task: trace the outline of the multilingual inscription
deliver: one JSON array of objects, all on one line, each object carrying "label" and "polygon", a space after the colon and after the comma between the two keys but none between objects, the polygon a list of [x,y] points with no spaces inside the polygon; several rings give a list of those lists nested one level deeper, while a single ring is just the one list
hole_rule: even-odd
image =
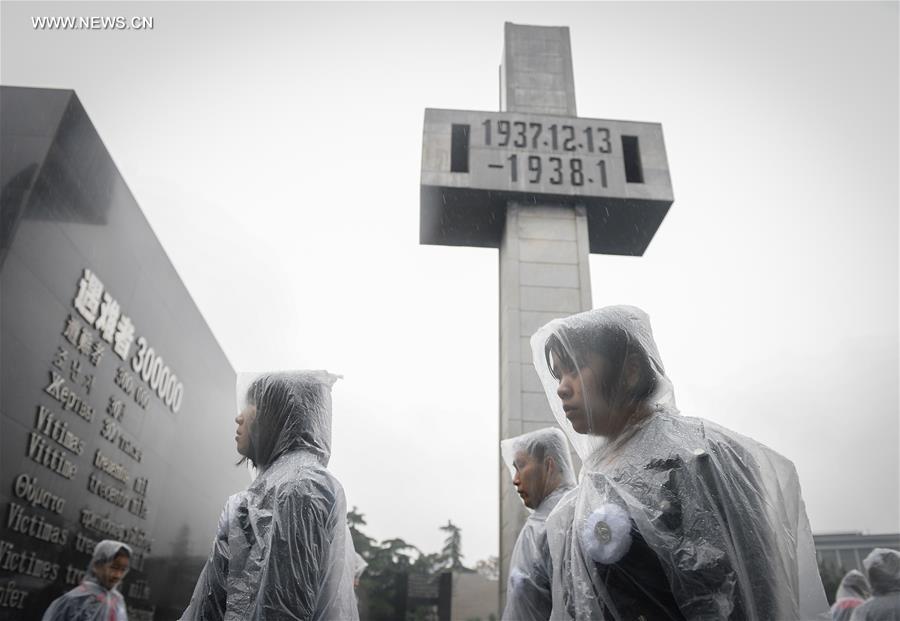
[{"label": "multilingual inscription", "polygon": [[[71,345],[75,346],[80,354],[86,355],[93,366],[98,366],[106,351],[106,347],[102,342],[94,340],[93,333],[78,320],[74,315],[70,314],[67,319],[63,330],[63,334]],[[65,362],[69,354],[61,346],[57,354],[61,362]]]},{"label": "multilingual inscription", "polygon": [[[123,509],[142,520],[147,519],[148,478],[131,474],[128,468],[141,463],[145,455],[133,436],[125,431],[129,409],[121,393],[104,396],[107,404],[100,412],[99,436],[119,452],[93,447],[94,441],[85,435],[86,423],[96,430],[93,424],[97,411],[91,401],[103,369],[115,369],[113,383],[135,401],[139,408],[146,409],[154,391],[173,412],[179,409],[184,388],[143,337],[136,338],[133,324],[91,271],[85,270],[73,304],[76,312],[67,315],[62,330],[62,338],[49,359],[49,378],[41,393],[52,402],[36,405],[32,428],[26,436],[25,456],[65,480],[72,480],[83,468],[94,469],[87,476],[87,491],[118,510]],[[90,557],[100,538],[116,539],[132,545],[131,569],[142,572],[152,541],[144,529],[118,520],[119,514],[103,513],[87,503],[79,509],[77,524],[57,523],[67,504],[66,497],[50,491],[39,474],[21,473],[12,481],[12,497],[0,518],[9,535],[57,545]],[[84,566],[77,563],[61,565],[15,541],[0,540],[0,570],[47,581],[61,580],[75,586],[85,577]],[[0,609],[22,609],[29,593],[12,580],[0,585]],[[127,583],[129,598],[148,600],[151,591],[146,581],[138,579]],[[126,364],[102,364],[108,350],[116,354]],[[152,618],[152,611],[134,608],[134,618]],[[137,339],[137,351],[131,347]]]},{"label": "multilingual inscription", "polygon": [[65,579],[64,579],[67,584],[76,585],[82,581],[86,573],[86,571],[82,568],[75,567],[70,564],[66,567]]},{"label": "multilingual inscription", "polygon": [[[84,388],[86,394],[90,394],[95,380],[95,375],[86,371],[81,359],[76,356],[69,357],[71,352],[65,347],[59,345],[52,361],[52,365],[58,369],[62,374],[68,376],[69,380],[75,385]],[[87,331],[81,334],[89,334]]]},{"label": "multilingual inscription", "polygon": [[118,507],[123,507],[131,513],[143,519],[146,519],[147,509],[146,502],[144,498],[140,496],[133,496],[116,486],[107,484],[95,474],[91,474],[88,481],[88,490],[92,493],[112,504]]},{"label": "multilingual inscription", "polygon": [[128,503],[125,508],[131,513],[142,519],[146,519],[146,517],[148,510],[145,499],[139,496],[135,496],[130,498]]},{"label": "multilingual inscription", "polygon": [[165,364],[162,357],[155,353],[153,348],[148,345],[147,340],[141,336],[138,340],[138,350],[132,360],[132,368],[135,372],[140,374],[141,379],[149,385],[151,389],[172,411],[177,413],[180,408],[183,396],[183,383],[179,382],[177,377]]},{"label": "multilingual inscription", "polygon": [[132,342],[134,338],[134,326],[129,317],[121,313],[119,304],[109,293],[104,291],[103,282],[90,270],[86,268],[79,283],[78,290],[73,305],[87,322],[98,329],[103,339],[113,345],[113,349],[118,356],[124,360],[128,358]]},{"label": "multilingual inscription", "polygon": [[130,499],[129,495],[122,490],[114,486],[105,483],[95,474],[91,474],[88,481],[88,490],[92,493],[112,504],[118,507],[123,507],[128,503]]},{"label": "multilingual inscription", "polygon": [[94,408],[85,403],[81,397],[66,385],[66,378],[51,370],[50,373],[50,382],[44,389],[45,393],[52,397],[61,404],[64,410],[69,410],[75,413],[86,421],[91,422],[94,416]]},{"label": "multilingual inscription", "polygon": [[76,455],[81,455],[84,449],[84,441],[68,429],[68,423],[59,419],[59,418],[46,408],[42,406],[38,406],[35,428],[39,431]]},{"label": "multilingual inscription", "polygon": [[150,399],[150,394],[144,387],[139,385],[135,377],[128,372],[125,367],[118,367],[116,373],[114,382],[125,394],[133,398],[135,402],[141,408],[146,409]]},{"label": "multilingual inscription", "polygon": [[42,516],[29,512],[26,507],[11,500],[9,505],[6,525],[8,529],[43,541],[65,546],[69,536],[69,531],[63,528],[46,521]]},{"label": "multilingual inscription", "polygon": [[15,545],[4,540],[0,540],[0,570],[22,574],[45,580],[52,581],[56,579],[61,565],[39,558],[34,552],[17,551]]},{"label": "multilingual inscription", "polygon": [[104,472],[113,478],[123,483],[129,482],[130,475],[123,465],[112,460],[97,449],[95,455],[93,463],[94,467]]},{"label": "multilingual inscription", "polygon": [[100,433],[101,437],[115,444],[124,453],[135,461],[140,463],[143,453],[132,440],[127,437],[113,418],[108,417],[104,419]]},{"label": "multilingual inscription", "polygon": [[40,435],[34,432],[30,432],[28,437],[27,450],[26,455],[32,460],[64,478],[69,479],[73,478],[77,472],[78,468],[75,464],[67,459],[63,451],[51,447],[45,439]]},{"label": "multilingual inscription", "polygon": [[76,536],[74,546],[75,550],[85,554],[92,555],[95,547],[99,540],[94,539],[86,536],[81,533],[77,533]]},{"label": "multilingual inscription", "polygon": [[[135,328],[130,318],[122,313],[119,304],[104,287],[102,282],[96,274],[89,269],[84,269],[73,304],[84,320],[97,329],[101,338],[114,346],[113,350],[123,361],[128,359],[135,334]],[[181,406],[184,388],[177,376],[165,363],[162,357],[149,343],[145,337],[137,337],[138,349],[131,361],[132,368],[149,388],[151,393],[155,393],[172,412],[177,413]],[[145,391],[139,393],[123,387],[125,391],[135,397],[140,406],[146,408]]]},{"label": "multilingual inscription", "polygon": [[66,503],[66,499],[53,494],[45,489],[39,486],[37,478],[23,473],[16,478],[13,485],[14,494],[18,498],[23,500],[33,507],[39,507],[58,514],[61,514]]},{"label": "multilingual inscription", "polygon": [[111,520],[108,515],[101,515],[87,508],[82,508],[79,520],[82,526],[107,537],[149,550],[152,542],[145,530],[135,527],[129,527]]},{"label": "multilingual inscription", "polygon": [[106,411],[107,414],[118,422],[122,422],[125,412],[125,403],[110,395],[108,405]]},{"label": "multilingual inscription", "polygon": [[28,592],[16,588],[16,582],[11,580],[3,584],[0,584],[0,608],[10,608],[23,609]]},{"label": "multilingual inscription", "polygon": [[149,483],[148,479],[144,478],[136,478],[133,485],[133,490],[139,495],[143,497],[146,496],[147,490]]},{"label": "multilingual inscription", "polygon": [[119,435],[117,441],[118,448],[125,454],[136,462],[140,463],[143,456],[142,450],[137,447],[132,440],[123,435]]}]

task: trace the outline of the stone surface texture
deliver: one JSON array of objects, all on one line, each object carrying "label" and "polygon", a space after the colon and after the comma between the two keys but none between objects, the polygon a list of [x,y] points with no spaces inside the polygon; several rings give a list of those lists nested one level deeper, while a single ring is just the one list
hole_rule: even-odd
[{"label": "stone surface texture", "polygon": [[[592,303],[589,270],[589,239],[587,214],[584,207],[510,203],[507,208],[505,226],[500,247],[500,439],[556,424],[533,365],[529,337],[548,320],[589,309]],[[507,23],[505,27],[505,44],[501,72],[501,101],[506,103],[505,111],[576,115],[569,34],[568,28],[524,26]],[[504,607],[510,556],[527,514],[512,484],[509,472],[501,458],[499,466],[500,488],[500,610]]]}]

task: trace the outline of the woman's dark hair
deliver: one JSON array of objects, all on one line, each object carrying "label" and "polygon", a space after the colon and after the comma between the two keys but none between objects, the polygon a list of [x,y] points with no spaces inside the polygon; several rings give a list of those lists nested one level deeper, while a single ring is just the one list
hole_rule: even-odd
[{"label": "woman's dark hair", "polygon": [[[655,389],[657,381],[648,356],[644,348],[623,329],[615,325],[604,325],[599,327],[593,326],[589,329],[560,329],[561,336],[554,333],[548,338],[544,348],[546,362],[554,378],[560,380],[563,373],[581,369],[589,364],[591,354],[601,355],[609,364],[605,376],[600,379],[600,387],[604,398],[610,402],[619,397],[623,404],[636,405],[648,399]],[[629,356],[635,356],[639,366],[639,378],[635,385],[626,394],[618,395],[618,390],[621,384],[626,362]],[[554,353],[558,364],[553,364]]]}]

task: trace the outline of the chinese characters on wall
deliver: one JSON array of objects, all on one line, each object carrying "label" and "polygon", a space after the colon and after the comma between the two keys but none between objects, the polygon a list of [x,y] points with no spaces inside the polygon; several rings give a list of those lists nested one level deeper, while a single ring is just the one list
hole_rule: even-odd
[{"label": "chinese characters on wall", "polygon": [[[145,453],[136,439],[127,430],[129,417],[142,415],[154,397],[170,412],[178,413],[183,399],[184,385],[144,337],[136,335],[134,323],[95,273],[85,268],[77,286],[71,312],[61,319],[59,343],[48,355],[47,382],[35,392],[37,402],[24,446],[25,458],[41,466],[34,472],[23,472],[13,477],[12,496],[5,514],[5,530],[36,542],[34,547],[0,539],[0,570],[20,575],[19,585],[13,578],[0,584],[0,609],[23,609],[32,592],[21,584],[36,579],[50,583],[60,580],[67,585],[77,585],[84,576],[84,569],[96,543],[105,538],[121,540],[134,548],[131,568],[140,573],[153,544],[147,529],[149,479],[141,474]],[[131,576],[125,589],[130,604],[149,600],[151,594],[147,581]],[[85,556],[84,562],[56,562],[73,555],[48,553],[47,543]],[[152,609],[129,605],[129,614],[137,618],[152,618]],[[71,493],[59,494],[59,484],[46,485],[57,476],[73,488]],[[114,364],[102,364],[108,356]]]}]

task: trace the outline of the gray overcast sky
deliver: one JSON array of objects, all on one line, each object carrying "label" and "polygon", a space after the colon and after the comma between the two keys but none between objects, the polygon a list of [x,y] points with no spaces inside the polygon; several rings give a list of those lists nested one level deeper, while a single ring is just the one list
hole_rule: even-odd
[{"label": "gray overcast sky", "polygon": [[[662,122],[676,201],[643,258],[591,256],[594,306],[628,302],[647,309],[682,412],[708,418],[763,441],[796,462],[814,531],[900,529],[898,443],[898,3],[582,3],[572,4],[38,3],[2,3],[2,83],[75,89],[136,198],[236,369],[325,367],[346,376],[335,388],[334,469],[377,538],[402,537],[428,551],[438,550],[447,518],[462,526],[464,551],[469,562],[497,553],[498,251],[418,245],[419,168],[425,107],[496,110],[503,21],[571,27],[577,103],[580,116]],[[117,15],[154,17],[153,31],[35,31],[31,15]],[[222,424],[231,427],[233,412],[222,412]]]}]

